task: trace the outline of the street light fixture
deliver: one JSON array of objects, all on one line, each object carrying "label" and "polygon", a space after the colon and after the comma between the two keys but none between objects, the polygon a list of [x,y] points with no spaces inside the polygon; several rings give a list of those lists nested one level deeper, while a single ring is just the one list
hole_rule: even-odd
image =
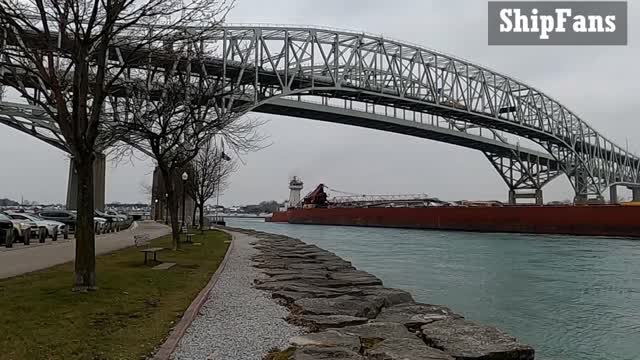
[{"label": "street light fixture", "polygon": [[186,181],[188,180],[188,176],[187,172],[182,173],[183,186],[183,190],[182,209],[182,229],[186,228],[185,227],[185,212],[186,192]]}]

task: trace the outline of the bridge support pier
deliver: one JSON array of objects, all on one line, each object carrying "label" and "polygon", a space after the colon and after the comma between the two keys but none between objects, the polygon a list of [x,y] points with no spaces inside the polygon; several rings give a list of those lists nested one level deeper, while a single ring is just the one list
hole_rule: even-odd
[{"label": "bridge support pier", "polygon": [[[106,156],[103,154],[98,154],[94,163],[94,204],[96,209],[101,210],[105,210],[105,190],[106,168]],[[77,209],[77,190],[78,184],[74,160],[71,159],[69,167],[69,177],[68,182],[66,206],[68,210],[73,210]]]},{"label": "bridge support pier", "polygon": [[[587,171],[581,168],[575,170],[574,175],[570,176],[571,181],[575,184],[576,195],[573,202],[577,205],[594,204],[606,204],[604,197],[597,191],[594,188],[593,182]],[[617,193],[617,190],[611,190],[614,191]]]},{"label": "bridge support pier", "polygon": [[518,204],[518,199],[534,199],[536,205],[543,205],[543,194],[541,189],[519,189],[515,190],[509,190],[509,204],[514,205]]},{"label": "bridge support pier", "polygon": [[612,185],[611,187],[610,185],[610,204],[618,204],[618,196],[617,187],[616,185]]}]

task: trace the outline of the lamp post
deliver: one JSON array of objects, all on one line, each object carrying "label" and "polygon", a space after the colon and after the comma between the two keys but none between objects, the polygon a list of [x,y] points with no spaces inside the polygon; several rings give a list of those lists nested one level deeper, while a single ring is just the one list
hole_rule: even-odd
[{"label": "lamp post", "polygon": [[154,201],[155,204],[154,209],[154,221],[157,221],[158,219],[158,201],[157,197]]},{"label": "lamp post", "polygon": [[168,225],[169,210],[168,199],[168,193],[165,193],[165,205],[166,209],[165,214],[165,224]]},{"label": "lamp post", "polygon": [[183,189],[182,208],[182,226],[183,230],[185,226],[185,212],[186,192],[186,182],[188,179],[188,175],[185,171],[182,175],[183,184]]}]

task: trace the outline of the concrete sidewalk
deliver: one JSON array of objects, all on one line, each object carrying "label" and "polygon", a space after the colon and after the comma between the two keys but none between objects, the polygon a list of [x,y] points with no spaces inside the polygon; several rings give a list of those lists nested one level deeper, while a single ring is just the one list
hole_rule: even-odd
[{"label": "concrete sidewalk", "polygon": [[[56,265],[73,261],[75,257],[75,239],[58,243],[53,243],[46,246],[38,246],[25,248],[17,250],[0,252],[0,279],[6,278],[47,268]],[[96,236],[96,255],[102,254],[128,247],[134,246],[133,235],[129,230],[124,230],[117,233],[111,233]],[[142,233],[148,233],[151,239],[157,238],[171,233],[168,226],[151,221],[141,221],[137,232]]]}]

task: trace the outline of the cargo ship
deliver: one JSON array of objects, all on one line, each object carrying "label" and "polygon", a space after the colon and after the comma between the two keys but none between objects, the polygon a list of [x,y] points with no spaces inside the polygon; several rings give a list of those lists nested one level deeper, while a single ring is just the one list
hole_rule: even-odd
[{"label": "cargo ship", "polygon": [[496,201],[466,201],[448,202],[426,196],[415,195],[391,196],[347,196],[329,199],[323,183],[301,200],[302,181],[294,177],[290,182],[291,192],[287,207],[271,214],[265,221],[299,224],[382,227],[441,230],[573,235],[640,238],[640,203],[628,203],[616,205],[595,204],[585,205],[560,204],[556,205],[509,205]]}]

